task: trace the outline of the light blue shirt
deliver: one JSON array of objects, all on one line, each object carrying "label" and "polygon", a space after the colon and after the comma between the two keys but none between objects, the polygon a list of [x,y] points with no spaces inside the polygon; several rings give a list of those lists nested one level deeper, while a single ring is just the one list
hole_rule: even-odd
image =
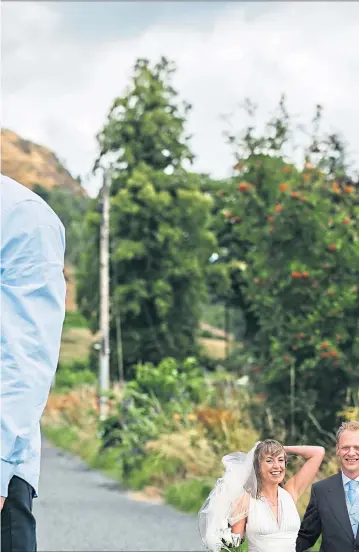
[{"label": "light blue shirt", "polygon": [[342,471],[342,477],[345,494],[347,507],[350,520],[353,530],[354,536],[356,536],[357,530],[357,525],[359,518],[359,476],[353,481],[357,481],[358,483],[356,490],[357,496],[354,504],[352,506],[349,502],[346,490],[347,489],[347,485],[351,480]]},{"label": "light blue shirt", "polygon": [[[346,484],[350,482],[352,480],[348,477],[342,472],[342,477],[344,489],[345,489]],[[359,477],[358,477],[354,480],[359,482]],[[359,494],[359,490],[358,488],[358,492]]]},{"label": "light blue shirt", "polygon": [[40,420],[47,401],[52,381],[57,368],[65,310],[66,287],[64,275],[65,230],[59,218],[41,198],[30,190],[10,178],[1,175],[0,205],[1,223],[0,245],[1,289],[0,297],[1,301],[1,393],[1,496],[8,497],[8,484],[14,475],[22,478],[33,487],[37,496],[40,468],[41,441],[40,432]]}]

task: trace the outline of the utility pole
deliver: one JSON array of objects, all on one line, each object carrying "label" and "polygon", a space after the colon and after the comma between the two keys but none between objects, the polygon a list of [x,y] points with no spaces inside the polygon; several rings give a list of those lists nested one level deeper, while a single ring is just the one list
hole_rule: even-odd
[{"label": "utility pole", "polygon": [[100,328],[101,340],[100,357],[99,376],[100,398],[100,420],[106,420],[108,413],[108,394],[110,386],[110,355],[109,332],[110,321],[109,302],[109,290],[110,286],[109,279],[109,222],[110,200],[109,196],[110,178],[110,171],[105,169],[103,176],[102,199],[102,215],[100,237]]}]

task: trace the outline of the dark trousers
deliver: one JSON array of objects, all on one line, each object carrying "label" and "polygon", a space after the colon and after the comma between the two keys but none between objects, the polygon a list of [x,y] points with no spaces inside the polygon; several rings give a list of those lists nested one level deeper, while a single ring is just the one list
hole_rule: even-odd
[{"label": "dark trousers", "polygon": [[13,476],[10,482],[8,490],[8,496],[5,501],[1,514],[1,552],[36,552],[37,548],[36,537],[36,524],[35,519],[32,513],[33,489],[27,482],[17,476]]}]

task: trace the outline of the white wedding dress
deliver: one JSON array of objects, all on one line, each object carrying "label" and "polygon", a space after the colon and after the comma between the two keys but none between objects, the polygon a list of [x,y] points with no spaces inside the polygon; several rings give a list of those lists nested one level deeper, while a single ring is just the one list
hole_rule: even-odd
[{"label": "white wedding dress", "polygon": [[248,541],[248,552],[295,552],[297,535],[300,528],[300,517],[292,497],[284,488],[278,487],[278,504],[279,518],[278,523],[272,510],[267,502],[263,499],[256,499],[250,498],[249,508],[246,526],[246,537]]}]

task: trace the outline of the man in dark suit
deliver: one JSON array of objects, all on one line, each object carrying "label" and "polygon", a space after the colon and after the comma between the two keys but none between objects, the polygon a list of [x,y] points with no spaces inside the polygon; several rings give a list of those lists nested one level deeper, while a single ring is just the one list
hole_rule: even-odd
[{"label": "man in dark suit", "polygon": [[303,552],[311,548],[322,534],[322,541],[320,552],[359,552],[359,421],[350,421],[342,424],[337,433],[336,450],[341,466],[341,472],[326,479],[313,484],[310,501],[303,519],[297,540],[296,551]]}]

